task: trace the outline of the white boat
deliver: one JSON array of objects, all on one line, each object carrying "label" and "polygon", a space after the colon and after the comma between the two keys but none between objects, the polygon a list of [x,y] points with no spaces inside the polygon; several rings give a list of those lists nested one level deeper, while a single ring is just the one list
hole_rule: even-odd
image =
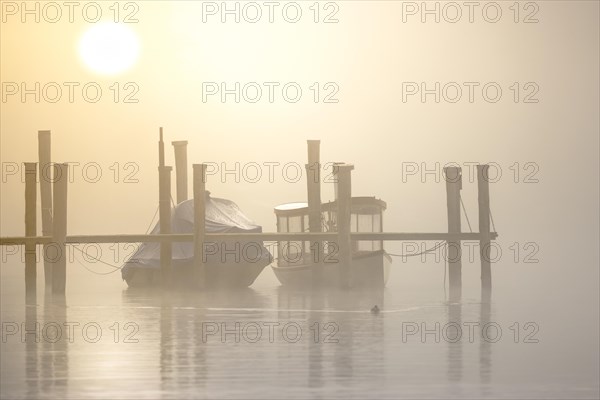
[{"label": "white boat", "polygon": [[[219,287],[245,287],[250,286],[266,266],[272,262],[272,257],[261,241],[248,241],[209,242],[211,250],[205,257],[204,264],[195,259],[193,242],[173,242],[171,266],[173,270],[172,279],[177,286],[221,288]],[[205,203],[205,230],[209,233],[261,233],[263,228],[246,217],[235,203],[229,200],[210,197],[207,191]],[[156,242],[141,243],[139,248],[127,261],[121,270],[123,278],[130,287],[145,287],[161,285],[160,252],[160,244]],[[192,199],[178,204],[172,211],[171,225],[173,233],[194,233],[194,204]],[[151,233],[156,235],[160,230],[160,220]]]},{"label": "white boat", "polygon": [[[277,264],[271,267],[282,285],[303,287],[318,286],[339,286],[341,268],[349,268],[339,261],[337,246],[334,241],[324,242],[322,252],[317,251],[318,246],[308,241],[278,241]],[[389,277],[391,258],[383,249],[383,240],[354,240],[352,244],[352,260],[349,274],[353,287],[364,287],[381,288],[385,286]],[[383,212],[386,208],[386,203],[374,197],[352,197],[351,202],[351,232],[382,232],[383,222]],[[308,232],[308,203],[286,203],[275,208],[278,232]],[[336,232],[337,201],[321,204],[322,232]]]}]

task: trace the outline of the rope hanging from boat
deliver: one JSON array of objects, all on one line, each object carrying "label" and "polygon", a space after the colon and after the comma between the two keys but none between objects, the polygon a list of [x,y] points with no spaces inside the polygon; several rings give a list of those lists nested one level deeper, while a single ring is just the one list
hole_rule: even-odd
[{"label": "rope hanging from boat", "polygon": [[85,254],[86,257],[89,257],[103,264],[112,268],[114,269],[112,271],[104,272],[100,272],[94,271],[89,268],[74,254],[74,257],[77,262],[87,270],[92,273],[99,275],[106,275],[111,274],[121,269],[122,267],[117,266],[104,261],[96,257],[91,256],[86,252],[81,249],[78,248],[76,244],[72,246],[77,250],[83,255]]},{"label": "rope hanging from boat", "polygon": [[[81,261],[74,253],[74,257],[77,262],[87,270],[92,273],[99,275],[107,275],[115,272],[121,269],[123,266],[117,266],[102,260],[96,257],[91,256],[89,253],[79,248],[77,244],[72,244],[73,247],[83,255],[114,269],[108,272],[100,272],[94,271],[87,267],[83,261]],[[149,234],[153,228],[154,222],[158,214],[159,210],[159,206],[157,206],[156,210],[146,230],[145,234]],[[137,244],[137,245],[139,249],[139,244]]]},{"label": "rope hanging from boat", "polygon": [[435,245],[434,247],[430,248],[418,253],[408,254],[402,254],[386,253],[389,255],[395,257],[412,257],[421,255],[429,253],[434,251],[446,245],[447,243],[446,241],[442,241]]},{"label": "rope hanging from boat", "polygon": [[146,234],[147,234],[151,231],[154,221],[154,220],[158,214],[159,210],[159,206],[157,206],[156,210],[153,217],[152,218],[149,225],[146,230]]}]

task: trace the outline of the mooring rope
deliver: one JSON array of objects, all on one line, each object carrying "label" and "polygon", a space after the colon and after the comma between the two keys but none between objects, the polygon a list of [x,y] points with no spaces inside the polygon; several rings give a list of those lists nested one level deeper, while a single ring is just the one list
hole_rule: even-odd
[{"label": "mooring rope", "polygon": [[491,208],[489,210],[490,214],[490,218],[492,225],[493,232],[497,232],[495,226],[493,217],[492,213]]},{"label": "mooring rope", "polygon": [[469,229],[471,233],[473,232],[471,224],[465,207],[464,203],[462,199],[462,196],[459,195],[459,197],[463,212],[465,216]]},{"label": "mooring rope", "polygon": [[[92,270],[86,266],[84,262],[79,259],[75,254],[74,256],[76,261],[87,270],[92,273],[100,275],[107,275],[115,272],[122,269],[122,266],[117,266],[113,264],[107,262],[91,255],[85,251],[79,248],[77,244],[72,244],[73,247],[83,255],[84,255],[114,269],[113,271],[105,272],[97,272]],[[145,233],[148,234],[151,232],[154,221],[159,211],[159,207],[157,206],[156,210]],[[140,244],[137,244],[137,248],[139,249]]]},{"label": "mooring rope", "polygon": [[387,253],[388,255],[396,257],[410,257],[422,255],[436,250],[446,245],[447,241],[442,241],[437,244],[433,247],[429,249],[427,249],[419,253],[407,254],[401,254]]},{"label": "mooring rope", "polygon": [[[467,213],[466,208],[462,199],[462,196],[460,196],[460,201],[462,208],[464,214],[471,233],[473,232],[471,224]],[[493,232],[497,232],[496,229],[495,225],[492,211],[490,206],[489,210],[489,214]]]},{"label": "mooring rope", "polygon": [[159,211],[159,206],[157,206],[156,210],[153,217],[152,218],[148,227],[146,230],[146,234],[148,234],[151,230],[155,219]]},{"label": "mooring rope", "polygon": [[80,252],[81,254],[91,258],[103,264],[112,268],[114,269],[112,271],[104,272],[100,272],[94,271],[89,268],[74,254],[74,257],[76,261],[88,271],[98,275],[107,275],[116,272],[116,271],[121,269],[122,267],[117,266],[104,261],[96,257],[94,257],[90,255],[86,252],[81,249],[78,248],[77,245],[73,245],[73,249],[74,248]]}]

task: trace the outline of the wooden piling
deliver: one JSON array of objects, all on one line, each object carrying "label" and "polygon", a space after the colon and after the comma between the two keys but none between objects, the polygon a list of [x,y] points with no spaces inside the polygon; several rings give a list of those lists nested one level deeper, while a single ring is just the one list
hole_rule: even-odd
[{"label": "wooden piling", "polygon": [[177,205],[188,199],[188,184],[187,155],[187,141],[173,141],[172,144],[174,148],[176,181],[176,193]]},{"label": "wooden piling", "polygon": [[[52,236],[52,175],[53,168],[51,162],[51,131],[47,130],[38,131],[38,147],[39,169],[41,208],[42,232],[42,236]],[[46,254],[48,250],[48,245],[43,245],[42,251],[44,263],[44,278],[46,288],[50,288],[52,283],[52,265],[51,261],[47,259]]]},{"label": "wooden piling", "polygon": [[68,164],[63,163],[56,165],[53,187],[53,226],[52,230],[53,236],[53,243],[56,247],[57,252],[53,263],[52,278],[52,294],[64,294],[66,283],[66,263],[67,259],[66,248],[67,224],[67,194],[68,172]]},{"label": "wooden piling", "polygon": [[340,275],[339,279],[341,288],[349,288],[352,284],[351,267],[352,269],[351,224],[351,172],[355,167],[350,164],[339,164],[337,174],[338,212],[337,218],[338,240],[338,252],[339,271]]},{"label": "wooden piling", "polygon": [[[37,163],[28,161],[25,165],[25,236],[32,237],[37,235],[36,221],[36,206],[37,192],[36,188],[37,168]],[[25,245],[25,285],[27,298],[35,297],[36,293],[36,243],[29,243]]]},{"label": "wooden piling", "polygon": [[487,235],[480,239],[481,280],[482,290],[482,302],[490,301],[491,293],[491,262],[490,241],[489,237],[490,229],[490,210],[489,187],[489,165],[477,165],[478,177],[478,198],[479,220],[479,230],[480,234]]},{"label": "wooden piling", "polygon": [[[460,191],[462,188],[462,173],[460,167],[444,167],[446,184],[447,202],[448,233],[461,233]],[[455,241],[447,241],[447,248],[446,255],[448,263],[449,279],[449,301],[454,302],[459,301],[461,297],[462,281],[461,240]]]},{"label": "wooden piling", "polygon": [[306,165],[307,173],[307,186],[308,200],[309,222],[309,232],[321,232],[321,201],[320,178],[320,140],[308,140],[308,164]]},{"label": "wooden piling", "polygon": [[332,165],[332,174],[334,177],[334,200],[337,201],[338,197],[338,184],[337,186],[338,180],[338,172],[339,166],[345,164],[342,162],[333,162]]},{"label": "wooden piling", "polygon": [[[308,206],[309,232],[321,232],[321,201],[320,178],[320,140],[308,140],[308,164],[306,164],[307,180],[307,194]],[[310,244],[311,257],[315,267],[312,269],[313,283],[315,286],[321,279],[323,257],[322,242],[316,241],[312,241]]]},{"label": "wooden piling", "polygon": [[205,282],[206,274],[204,263],[205,222],[205,207],[206,193],[205,189],[206,183],[206,164],[193,164],[193,184],[194,206],[194,259],[196,264],[197,278],[203,283]]},{"label": "wooden piling", "polygon": [[[171,175],[172,167],[168,166],[159,166],[159,208],[160,234],[171,234]],[[160,259],[161,273],[163,285],[167,286],[170,284],[171,274],[172,252],[172,242],[162,242],[160,246]]]},{"label": "wooden piling", "polygon": [[159,141],[158,145],[159,149],[159,167],[161,167],[165,166],[164,144],[163,137],[163,129],[161,126],[159,129]]}]

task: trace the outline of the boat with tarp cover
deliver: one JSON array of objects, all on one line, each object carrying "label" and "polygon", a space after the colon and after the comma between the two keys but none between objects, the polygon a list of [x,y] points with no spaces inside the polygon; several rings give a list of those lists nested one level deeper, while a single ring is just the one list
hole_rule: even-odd
[{"label": "boat with tarp cover", "polygon": [[[205,263],[201,266],[194,256],[193,242],[172,242],[172,280],[177,286],[234,287],[245,287],[250,286],[266,266],[272,262],[272,256],[260,241],[246,241],[233,240],[205,243]],[[205,209],[205,233],[261,233],[263,228],[249,219],[233,201],[211,197],[209,192],[206,192]],[[141,243],[137,251],[128,259],[121,270],[123,278],[130,287],[146,287],[159,285],[161,281],[160,256],[160,243],[156,242]],[[190,199],[182,202],[172,209],[171,218],[172,233],[194,233],[194,200]],[[158,234],[160,230],[160,220],[154,227],[150,234]],[[205,269],[202,274],[198,274],[199,268]]]}]

